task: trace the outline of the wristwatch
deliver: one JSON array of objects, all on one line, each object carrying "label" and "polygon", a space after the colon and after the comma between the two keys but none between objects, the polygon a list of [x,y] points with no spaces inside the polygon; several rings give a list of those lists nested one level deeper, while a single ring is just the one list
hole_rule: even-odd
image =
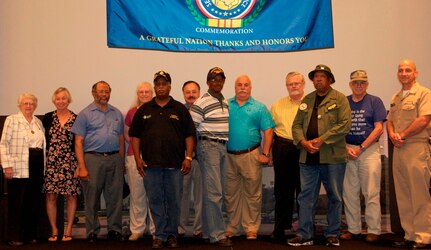
[{"label": "wristwatch", "polygon": [[361,151],[364,152],[366,150],[366,146],[365,148],[362,144],[360,145],[359,146]]},{"label": "wristwatch", "polygon": [[269,153],[266,153],[262,152],[262,156],[263,155],[268,158],[269,158],[270,154],[269,156]]},{"label": "wristwatch", "polygon": [[192,157],[186,156],[185,159],[188,160],[192,161],[193,160]]}]

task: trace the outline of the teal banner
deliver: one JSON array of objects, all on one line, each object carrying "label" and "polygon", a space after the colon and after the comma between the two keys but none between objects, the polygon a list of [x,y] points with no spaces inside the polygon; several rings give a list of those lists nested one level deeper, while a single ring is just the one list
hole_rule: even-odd
[{"label": "teal banner", "polygon": [[107,0],[108,47],[179,51],[224,52],[241,52],[292,51],[318,49],[334,47],[331,0]]}]

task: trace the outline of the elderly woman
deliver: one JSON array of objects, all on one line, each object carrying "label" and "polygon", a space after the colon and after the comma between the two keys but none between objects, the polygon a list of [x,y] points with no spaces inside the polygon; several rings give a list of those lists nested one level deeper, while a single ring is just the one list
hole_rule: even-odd
[{"label": "elderly woman", "polygon": [[140,175],[137,170],[130,139],[128,134],[129,128],[132,123],[134,115],[139,107],[152,99],[153,95],[152,85],[147,82],[141,82],[136,89],[136,100],[133,106],[127,113],[125,120],[125,124],[124,135],[129,143],[126,160],[126,165],[128,176],[128,184],[130,188],[130,230],[132,234],[129,238],[129,241],[135,241],[142,237],[147,226],[146,220],[148,215],[150,219],[150,226],[149,231],[153,234],[155,230],[148,208],[148,204],[147,197],[143,182],[143,179]]},{"label": "elderly woman", "polygon": [[21,245],[25,242],[36,242],[38,230],[38,221],[42,195],[41,190],[43,182],[44,162],[44,154],[45,142],[44,129],[40,120],[33,114],[37,106],[37,99],[33,94],[25,93],[20,95],[18,102],[19,112],[6,118],[0,144],[0,154],[5,176],[8,181],[8,232],[9,244],[15,246]]},{"label": "elderly woman", "polygon": [[76,114],[69,110],[68,107],[72,100],[70,93],[66,88],[60,87],[53,93],[52,100],[57,110],[45,114],[43,120],[43,125],[45,129],[45,135],[47,143],[47,158],[45,175],[44,179],[43,192],[46,193],[46,208],[49,221],[51,228],[51,237],[48,238],[48,241],[57,241],[58,235],[58,229],[56,225],[57,209],[56,203],[58,195],[62,195],[66,197],[67,201],[67,226],[61,241],[68,241],[72,240],[72,228],[77,206],[77,197],[80,193],[80,181],[77,175],[77,161],[74,149],[74,137],[71,132],[71,128],[76,118]]}]

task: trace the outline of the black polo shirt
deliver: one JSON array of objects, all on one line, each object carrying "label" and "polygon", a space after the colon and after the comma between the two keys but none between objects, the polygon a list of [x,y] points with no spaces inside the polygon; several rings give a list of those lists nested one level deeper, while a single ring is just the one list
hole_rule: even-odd
[{"label": "black polo shirt", "polygon": [[170,101],[162,108],[156,102],[154,98],[149,102],[142,105],[135,114],[129,132],[129,136],[136,137],[141,139],[141,148],[142,158],[149,167],[180,168],[182,163],[185,158],[185,138],[196,135],[195,126],[188,110],[183,104],[170,97]]}]

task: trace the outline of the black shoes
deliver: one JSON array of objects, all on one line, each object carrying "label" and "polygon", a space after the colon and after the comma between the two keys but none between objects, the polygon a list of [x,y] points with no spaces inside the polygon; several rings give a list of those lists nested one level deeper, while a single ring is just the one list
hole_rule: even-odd
[{"label": "black shoes", "polygon": [[93,233],[90,233],[87,238],[90,243],[93,243],[97,241],[97,234]]},{"label": "black shoes", "polygon": [[178,243],[176,237],[172,235],[168,236],[167,240],[166,245],[168,248],[176,248],[178,247]]},{"label": "black shoes", "polygon": [[396,248],[407,249],[431,249],[431,244],[420,243],[412,241],[406,240],[402,240],[404,241],[393,242],[392,246]]},{"label": "black shoes", "polygon": [[108,233],[107,238],[108,240],[113,241],[122,241],[124,240],[122,234],[119,232],[112,230],[111,229]]}]

